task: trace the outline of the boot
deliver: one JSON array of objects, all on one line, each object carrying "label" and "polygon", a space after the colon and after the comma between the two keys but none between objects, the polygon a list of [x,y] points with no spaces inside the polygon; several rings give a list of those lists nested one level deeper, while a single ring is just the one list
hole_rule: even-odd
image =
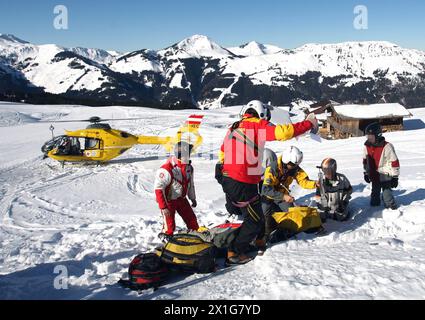
[{"label": "boot", "polygon": [[161,242],[165,244],[169,242],[169,241],[172,237],[174,235],[170,235],[165,233],[162,233],[162,232],[158,234],[158,238],[162,241]]},{"label": "boot", "polygon": [[263,238],[255,240],[255,245],[258,250],[258,252],[257,254],[261,256],[262,255],[263,255],[266,250],[267,246],[266,245],[266,240]]},{"label": "boot", "polygon": [[244,264],[252,260],[254,259],[244,254],[238,254],[232,251],[228,251],[226,262],[227,265],[239,265]]},{"label": "boot", "polygon": [[395,204],[393,204],[389,206],[385,206],[386,209],[397,210],[398,209],[398,205],[394,203]]},{"label": "boot", "polygon": [[326,223],[327,219],[329,216],[329,211],[324,210],[320,210],[319,208],[319,212],[320,218],[322,223]]}]

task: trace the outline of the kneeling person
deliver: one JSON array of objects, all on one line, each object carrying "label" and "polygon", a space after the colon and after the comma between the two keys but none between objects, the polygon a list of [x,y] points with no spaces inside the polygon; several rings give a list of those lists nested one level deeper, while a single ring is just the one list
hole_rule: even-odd
[{"label": "kneeling person", "polygon": [[288,150],[283,152],[276,162],[272,162],[270,166],[266,168],[264,175],[264,180],[262,188],[262,206],[265,217],[265,235],[266,241],[277,226],[272,216],[276,212],[287,212],[294,204],[295,199],[290,195],[289,188],[294,180],[304,189],[315,189],[318,185],[318,181],[310,180],[307,174],[300,166],[303,159],[303,153],[297,148],[293,146]]},{"label": "kneeling person", "polygon": [[316,191],[316,198],[318,201],[318,207],[323,223],[328,218],[334,219],[339,221],[343,221],[347,219],[349,215],[348,207],[353,189],[349,181],[346,176],[337,172],[337,161],[331,158],[327,158],[323,160],[320,168],[323,172],[323,175],[321,175],[320,184]]}]

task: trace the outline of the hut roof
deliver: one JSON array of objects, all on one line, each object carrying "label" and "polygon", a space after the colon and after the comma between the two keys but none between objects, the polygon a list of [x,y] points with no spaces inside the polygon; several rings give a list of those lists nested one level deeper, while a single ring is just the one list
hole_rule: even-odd
[{"label": "hut roof", "polygon": [[407,117],[412,115],[405,107],[398,103],[384,103],[380,104],[360,105],[340,105],[332,106],[332,108],[339,116],[343,118],[354,119],[375,119],[390,118]]}]

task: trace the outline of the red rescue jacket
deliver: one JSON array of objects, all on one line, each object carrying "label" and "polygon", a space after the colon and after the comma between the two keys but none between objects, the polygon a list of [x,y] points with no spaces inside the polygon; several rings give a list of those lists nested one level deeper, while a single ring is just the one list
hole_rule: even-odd
[{"label": "red rescue jacket", "polygon": [[300,135],[310,130],[312,127],[311,121],[303,121],[295,124],[279,125],[275,125],[268,121],[254,117],[248,114],[245,114],[239,124],[239,127],[235,129],[229,129],[220,150],[219,155],[220,162],[223,163],[223,175],[231,178],[237,181],[250,184],[257,184],[261,181],[262,171],[262,166],[261,166],[264,147],[267,141],[273,141],[277,140],[282,141],[288,140]]},{"label": "red rescue jacket", "polygon": [[191,164],[185,164],[173,156],[167,160],[167,162],[157,171],[154,184],[156,199],[160,209],[164,209],[168,207],[168,202],[174,200],[188,196],[190,200],[196,200],[196,197],[194,185],[193,174],[194,170]]}]

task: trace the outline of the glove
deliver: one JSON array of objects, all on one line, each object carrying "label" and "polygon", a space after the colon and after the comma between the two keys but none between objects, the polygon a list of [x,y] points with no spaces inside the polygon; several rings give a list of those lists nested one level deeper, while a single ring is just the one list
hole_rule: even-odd
[{"label": "glove", "polygon": [[311,123],[313,126],[312,130],[311,128],[311,133],[317,134],[319,127],[318,121],[314,113],[309,113],[305,120],[311,122]]},{"label": "glove", "polygon": [[219,184],[222,184],[223,176],[223,171],[222,173],[223,168],[223,164],[219,162],[218,162],[215,167],[215,178]]},{"label": "glove", "polygon": [[364,181],[369,184],[371,182],[369,177],[365,172],[364,177]]},{"label": "glove", "polygon": [[393,177],[391,181],[391,187],[393,188],[397,188],[398,186],[398,177]]},{"label": "glove", "polygon": [[195,200],[191,200],[192,204],[193,209],[194,208],[197,207],[197,201]]},{"label": "glove", "polygon": [[161,213],[166,217],[171,217],[171,213],[169,209],[167,208],[163,209],[162,208]]},{"label": "glove", "polygon": [[286,194],[283,196],[283,200],[288,203],[292,203],[296,200],[291,196]]}]

